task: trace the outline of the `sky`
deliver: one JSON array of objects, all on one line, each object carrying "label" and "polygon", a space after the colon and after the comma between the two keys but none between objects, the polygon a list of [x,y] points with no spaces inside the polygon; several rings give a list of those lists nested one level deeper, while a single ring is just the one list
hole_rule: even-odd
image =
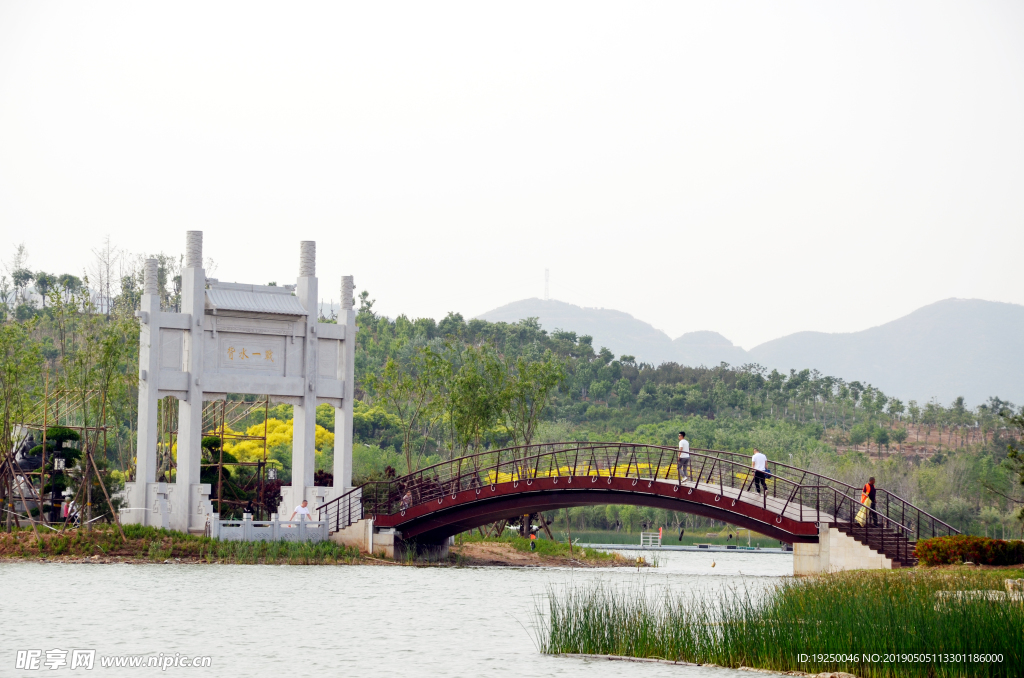
[{"label": "sky", "polygon": [[24,242],[32,270],[82,272],[105,239],[129,253],[182,253],[186,230],[200,230],[220,280],[254,283],[294,281],[300,240],[317,241],[321,297],[338,300],[341,275],[352,274],[386,316],[441,317],[453,310],[470,317],[518,299],[543,296],[547,268],[552,299],[627,312],[675,336],[694,330],[716,330],[745,348],[797,331],[853,332],[889,321],[949,296],[1024,304],[1020,268],[1024,229],[1024,3],[1008,2],[280,3],[0,2],[0,260]]}]

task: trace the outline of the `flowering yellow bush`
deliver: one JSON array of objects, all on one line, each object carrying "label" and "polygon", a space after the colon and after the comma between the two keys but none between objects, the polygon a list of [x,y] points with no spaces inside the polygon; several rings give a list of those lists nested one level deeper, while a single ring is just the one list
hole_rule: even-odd
[{"label": "flowering yellow bush", "polygon": [[[293,436],[293,420],[284,421],[274,418],[269,418],[266,425],[267,443],[268,451],[278,447],[291,448]],[[263,445],[261,440],[244,440],[232,443],[225,439],[224,449],[233,455],[239,462],[255,462],[263,459]],[[333,447],[334,441],[334,434],[317,424],[315,436],[315,445],[317,456],[321,455],[325,447]],[[257,424],[248,428],[243,434],[249,436],[262,436],[264,432],[264,424]],[[225,434],[238,434],[225,427]]]},{"label": "flowering yellow bush", "polygon": [[[240,435],[263,437],[265,425],[261,423],[251,426],[243,433],[225,426],[224,451],[233,455],[238,462],[254,462],[263,460],[264,449],[262,440],[245,440],[233,441],[228,437]],[[293,437],[293,420],[284,421],[274,418],[268,418],[266,425],[267,445],[268,457],[271,450],[278,448],[291,449]],[[325,447],[334,448],[334,434],[318,424],[315,435],[315,449],[318,458],[322,455]],[[177,443],[172,446],[172,456],[177,462]],[[270,459],[272,466],[274,461]]]}]

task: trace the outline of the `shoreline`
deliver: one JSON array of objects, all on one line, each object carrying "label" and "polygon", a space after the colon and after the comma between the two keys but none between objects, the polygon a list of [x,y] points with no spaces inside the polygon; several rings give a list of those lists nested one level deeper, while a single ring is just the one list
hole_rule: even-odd
[{"label": "shoreline", "polygon": [[648,559],[635,560],[621,555],[598,552],[591,549],[574,548],[571,552],[566,544],[544,544],[532,552],[526,539],[460,539],[451,549],[448,557],[440,561],[416,560],[390,560],[330,541],[316,542],[255,542],[223,541],[150,527],[125,526],[127,542],[109,525],[92,530],[45,534],[39,540],[30,529],[0,534],[0,563],[26,562],[68,564],[153,564],[209,565],[224,564],[304,565],[358,565],[436,567],[519,567],[544,568],[649,567]]}]

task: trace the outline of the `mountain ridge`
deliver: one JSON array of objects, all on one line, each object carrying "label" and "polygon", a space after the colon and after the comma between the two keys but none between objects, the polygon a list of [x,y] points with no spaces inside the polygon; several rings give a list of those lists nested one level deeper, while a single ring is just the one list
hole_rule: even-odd
[{"label": "mountain ridge", "polygon": [[932,398],[948,403],[960,395],[976,405],[993,395],[1019,403],[1024,399],[1024,306],[976,299],[946,299],[929,304],[895,320],[855,332],[841,333],[802,331],[767,341],[747,351],[712,330],[696,330],[672,339],[666,333],[620,310],[579,307],[561,301],[532,298],[513,302],[477,316],[483,320],[511,322],[535,316],[546,331],[561,329],[594,336],[594,346],[606,346],[617,355],[630,355],[649,363],[675,362],[688,365],[705,365],[758,363],[770,369],[814,369],[833,376],[870,382],[892,396],[924,402]]}]

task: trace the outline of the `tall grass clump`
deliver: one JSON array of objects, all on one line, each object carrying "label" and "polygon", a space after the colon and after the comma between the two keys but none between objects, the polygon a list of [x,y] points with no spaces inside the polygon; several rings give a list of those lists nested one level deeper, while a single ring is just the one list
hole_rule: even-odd
[{"label": "tall grass clump", "polygon": [[[878,676],[1024,676],[1024,606],[1020,602],[961,597],[939,600],[938,591],[965,591],[995,588],[992,576],[915,573],[864,573],[829,575],[807,580],[787,580],[766,591],[731,589],[715,593],[651,595],[638,588],[607,587],[599,584],[548,592],[546,610],[538,609],[541,649],[546,653],[596,654],[665,659],[734,667],[745,666],[783,671],[846,671],[866,678]],[[978,661],[977,655],[1001,655],[1001,661]],[[833,661],[815,655],[842,654]]]},{"label": "tall grass clump", "polygon": [[208,559],[215,559],[240,564],[272,564],[317,565],[344,563],[351,563],[357,560],[359,556],[358,549],[342,546],[330,541],[312,542],[268,541],[213,541]]}]

